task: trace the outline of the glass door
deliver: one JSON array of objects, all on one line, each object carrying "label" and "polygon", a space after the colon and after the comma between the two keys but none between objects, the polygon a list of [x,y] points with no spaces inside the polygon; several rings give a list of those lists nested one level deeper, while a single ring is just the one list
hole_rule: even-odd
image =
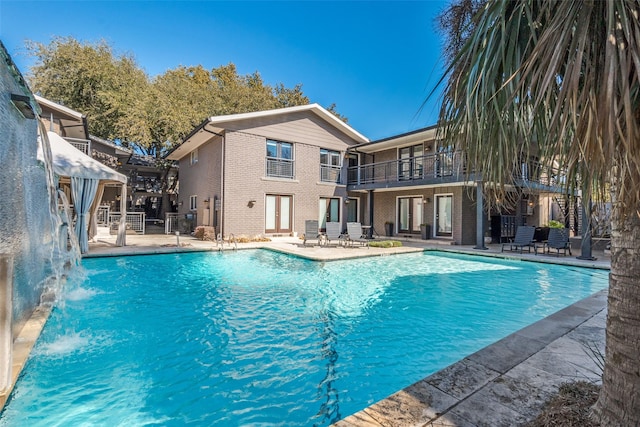
[{"label": "glass door", "polygon": [[404,197],[398,199],[398,232],[403,233],[420,233],[420,225],[423,221],[422,206],[423,208],[423,200],[421,196],[419,197]]},{"label": "glass door", "polygon": [[441,236],[452,236],[452,195],[436,195],[436,235]]},{"label": "glass door", "polygon": [[292,214],[292,196],[282,195],[266,195],[265,230],[266,233],[290,233],[292,230],[291,224]]},{"label": "glass door", "polygon": [[326,231],[326,222],[340,222],[340,198],[320,198],[319,203],[318,220],[320,231]]}]

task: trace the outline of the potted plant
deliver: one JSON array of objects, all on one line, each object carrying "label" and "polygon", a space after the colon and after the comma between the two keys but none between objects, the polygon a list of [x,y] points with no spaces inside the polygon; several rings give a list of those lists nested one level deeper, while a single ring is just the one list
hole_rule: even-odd
[{"label": "potted plant", "polygon": [[485,245],[491,244],[493,239],[492,238],[491,233],[492,232],[488,231],[486,233],[485,231],[484,241]]},{"label": "potted plant", "polygon": [[431,232],[431,228],[430,224],[423,223],[425,224],[420,224],[421,234],[421,238],[424,240],[426,240],[430,238]]},{"label": "potted plant", "polygon": [[394,226],[393,222],[389,221],[384,222],[385,234],[388,238],[389,237],[393,236]]}]

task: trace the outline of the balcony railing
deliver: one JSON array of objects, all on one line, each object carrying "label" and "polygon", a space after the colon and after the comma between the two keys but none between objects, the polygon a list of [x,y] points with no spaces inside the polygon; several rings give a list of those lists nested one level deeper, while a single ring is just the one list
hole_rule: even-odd
[{"label": "balcony railing", "polygon": [[294,179],[294,161],[292,160],[271,158],[266,158],[266,176],[271,177],[285,178]]},{"label": "balcony railing", "polygon": [[82,152],[87,155],[90,155],[90,141],[88,140],[73,138],[63,138],[73,146]]},{"label": "balcony railing", "polygon": [[[374,163],[348,168],[347,177],[347,186],[361,186],[394,185],[403,186],[415,184],[420,185],[460,180],[473,179],[467,175],[468,166],[463,152],[456,152],[431,154],[413,158]],[[562,169],[554,168],[544,168],[537,162],[532,161],[527,163],[522,163],[519,169],[513,175],[514,184],[525,187],[551,187],[556,188],[565,184],[566,176]]]},{"label": "balcony railing", "polygon": [[321,182],[341,183],[341,166],[335,166],[320,164],[320,178]]},{"label": "balcony railing", "polygon": [[466,171],[463,152],[451,152],[425,155],[408,159],[402,159],[363,165],[349,168],[347,180],[348,185],[358,185],[407,182],[412,181],[438,180],[444,177],[462,177]]}]

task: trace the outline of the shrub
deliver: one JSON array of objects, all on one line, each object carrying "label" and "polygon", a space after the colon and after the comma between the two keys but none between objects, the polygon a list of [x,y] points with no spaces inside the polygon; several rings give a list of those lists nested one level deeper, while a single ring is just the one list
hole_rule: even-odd
[{"label": "shrub", "polygon": [[197,226],[194,232],[194,237],[195,237],[201,240],[215,241],[216,240],[215,229],[214,227],[208,226]]},{"label": "shrub", "polygon": [[550,220],[548,224],[549,228],[564,228],[564,224],[562,222],[555,220]]},{"label": "shrub", "polygon": [[395,240],[383,240],[381,241],[373,241],[369,243],[369,246],[372,247],[386,248],[395,247],[400,247],[402,246],[402,242]]}]

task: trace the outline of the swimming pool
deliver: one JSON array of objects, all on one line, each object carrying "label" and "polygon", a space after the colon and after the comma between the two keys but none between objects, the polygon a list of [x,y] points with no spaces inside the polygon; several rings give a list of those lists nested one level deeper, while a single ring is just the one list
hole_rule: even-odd
[{"label": "swimming pool", "polygon": [[265,250],[250,250],[233,253],[192,253],[83,260],[84,276],[67,287],[63,304],[54,310],[0,419],[0,426],[127,425],[248,425],[325,426],[349,415],[519,329],[607,286],[608,272],[596,270],[432,252],[319,263]]}]

